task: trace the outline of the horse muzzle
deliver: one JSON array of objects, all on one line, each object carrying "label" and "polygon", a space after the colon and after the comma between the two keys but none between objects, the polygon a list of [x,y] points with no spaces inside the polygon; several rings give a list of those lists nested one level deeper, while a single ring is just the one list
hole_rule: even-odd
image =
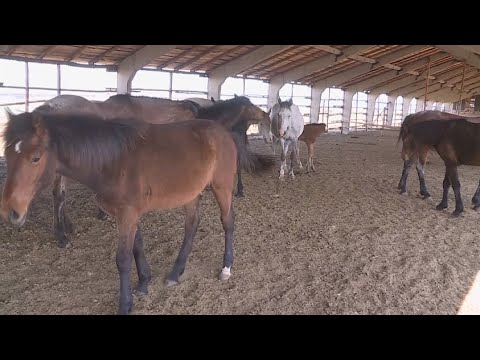
[{"label": "horse muzzle", "polygon": [[24,224],[26,220],[26,213],[25,213],[22,215],[21,215],[17,212],[15,210],[11,209],[8,214],[8,218],[10,222],[14,225],[18,227],[22,227]]}]

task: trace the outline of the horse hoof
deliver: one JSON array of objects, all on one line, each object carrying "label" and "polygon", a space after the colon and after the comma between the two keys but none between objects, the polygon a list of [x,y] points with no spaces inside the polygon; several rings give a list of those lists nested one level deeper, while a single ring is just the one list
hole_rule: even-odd
[{"label": "horse hoof", "polygon": [[241,198],[245,197],[243,192],[237,192],[236,194],[235,192],[235,197],[241,197]]},{"label": "horse hoof", "polygon": [[165,282],[165,286],[168,288],[172,287],[178,284],[178,281],[172,280],[167,279]]},{"label": "horse hoof", "polygon": [[148,295],[148,290],[147,288],[138,286],[134,289],[133,294],[139,297],[142,297]]},{"label": "horse hoof", "polygon": [[407,196],[409,194],[405,191],[400,191],[400,195],[405,196]]},{"label": "horse hoof", "polygon": [[219,277],[221,281],[225,281],[229,279],[230,278],[232,274],[231,273],[231,268],[227,267],[224,267],[221,272]]},{"label": "horse hoof", "polygon": [[460,211],[455,210],[452,214],[453,217],[463,217],[464,215],[464,211],[462,210],[458,210]]},{"label": "horse hoof", "polygon": [[102,221],[107,219],[108,215],[104,212],[100,210],[99,209],[99,213],[98,211],[96,218],[97,216],[97,219],[102,220]]},{"label": "horse hoof", "polygon": [[448,206],[442,204],[438,204],[440,205],[437,205],[435,209],[439,211],[441,211],[447,208]]},{"label": "horse hoof", "polygon": [[422,200],[431,200],[431,195],[429,194],[425,194],[427,195],[422,195]]},{"label": "horse hoof", "polygon": [[63,234],[57,237],[57,245],[58,247],[63,249],[64,248],[70,248],[72,245],[68,238],[65,234]]}]

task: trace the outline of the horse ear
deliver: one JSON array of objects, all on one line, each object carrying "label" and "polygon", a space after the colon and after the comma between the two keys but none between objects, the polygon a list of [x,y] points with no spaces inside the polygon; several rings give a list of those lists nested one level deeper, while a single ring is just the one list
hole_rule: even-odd
[{"label": "horse ear", "polygon": [[215,98],[214,100],[213,96],[210,98],[212,102],[215,102]]},{"label": "horse ear", "polygon": [[278,104],[282,104],[280,103],[282,102],[280,97],[278,97]]},{"label": "horse ear", "polygon": [[5,107],[5,111],[8,119],[9,121],[13,119],[15,116],[15,115],[9,107]]},{"label": "horse ear", "polygon": [[290,98],[288,102],[288,105],[291,106],[292,106],[293,102],[292,98]]},{"label": "horse ear", "polygon": [[234,94],[234,98],[237,98],[238,97],[237,94]]},{"label": "horse ear", "polygon": [[270,115],[271,113],[272,108],[270,108],[267,113],[267,115]]}]

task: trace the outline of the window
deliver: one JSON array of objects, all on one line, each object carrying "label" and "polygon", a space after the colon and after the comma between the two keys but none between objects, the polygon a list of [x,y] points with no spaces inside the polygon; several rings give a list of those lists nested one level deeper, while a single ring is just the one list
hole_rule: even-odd
[{"label": "window", "polygon": [[321,98],[319,117],[319,123],[326,123],[328,131],[339,131],[342,123],[343,105],[344,94],[343,90],[336,88],[328,88],[323,91]]}]

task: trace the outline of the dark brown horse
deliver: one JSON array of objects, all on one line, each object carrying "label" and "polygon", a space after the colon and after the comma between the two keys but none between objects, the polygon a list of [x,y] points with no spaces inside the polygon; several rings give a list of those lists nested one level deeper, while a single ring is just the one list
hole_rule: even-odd
[{"label": "dark brown horse", "polygon": [[[425,174],[424,172],[428,154],[431,149],[435,149],[434,146],[428,143],[415,143],[410,129],[415,125],[424,122],[432,122],[454,121],[458,120],[463,121],[465,120],[472,123],[480,123],[480,117],[464,116],[449,113],[440,111],[429,110],[423,111],[406,116],[401,126],[398,141],[402,140],[403,144],[402,152],[401,156],[404,162],[404,166],[398,186],[400,193],[405,193],[408,175],[412,165],[415,163],[420,184],[420,193],[424,199],[430,197],[425,181]],[[480,183],[472,199],[472,202],[477,210],[480,206]]]},{"label": "dark brown horse", "polygon": [[[252,103],[247,97],[234,95],[236,97],[223,101],[214,102],[210,107],[202,107],[198,106],[198,117],[204,119],[209,119],[220,123],[228,129],[239,136],[246,145],[248,143],[247,132],[250,125],[254,124],[258,124],[266,119],[269,119],[268,113],[265,112],[257,106]],[[241,176],[241,168],[238,168],[237,179],[237,191],[236,196],[244,197],[244,188]],[[274,158],[265,157],[258,160],[269,162],[261,166],[269,166],[274,162]]]},{"label": "dark brown horse", "polygon": [[[448,192],[451,185],[454,192],[456,204],[453,215],[458,216],[464,211],[464,207],[461,197],[457,166],[464,165],[480,166],[480,123],[477,118],[470,118],[468,117],[460,118],[456,116],[449,120],[445,119],[441,121],[436,120],[424,121],[420,121],[410,125],[408,129],[408,133],[402,151],[402,158],[407,161],[411,161],[417,156],[419,149],[430,148],[434,148],[445,163],[446,170],[443,185],[443,195],[442,200],[437,206],[437,210],[442,210],[448,208]],[[478,195],[478,188],[474,198]],[[475,207],[478,208],[478,203],[475,203]]]},{"label": "dark brown horse", "polygon": [[142,236],[138,225],[142,215],[151,210],[184,206],[186,211],[185,236],[178,256],[166,282],[167,287],[176,284],[184,270],[198,226],[201,194],[206,186],[210,185],[220,208],[221,218],[225,234],[225,251],[220,280],[228,280],[233,262],[234,216],[232,197],[238,157],[240,166],[247,171],[259,171],[254,162],[259,156],[249,152],[243,141],[239,141],[224,127],[212,121],[201,119],[161,125],[148,124],[131,119],[114,119],[107,121],[88,115],[69,115],[24,113],[17,116],[11,115],[5,129],[5,154],[8,170],[0,210],[0,215],[7,221],[21,227],[24,223],[32,200],[38,192],[53,182],[57,173],[87,185],[95,194],[99,207],[116,219],[119,236],[116,261],[120,277],[120,294],[118,314],[128,314],[132,305],[132,294],[129,278],[132,260],[135,259],[139,282],[136,289],[140,293],[147,293],[151,274],[145,255]]},{"label": "dark brown horse", "polygon": [[[61,95],[48,100],[32,112],[38,114],[83,114],[96,116],[106,121],[119,117],[128,118],[135,118],[147,123],[161,124],[188,120],[197,118],[198,113],[196,104],[189,101],[177,101],[166,99],[122,94],[113,96],[103,102],[90,101],[82,97],[73,95]],[[73,232],[72,223],[65,212],[66,178],[58,174],[53,185],[54,217],[54,231],[56,240],[59,247],[65,247],[69,242],[67,234]],[[97,218],[105,219],[107,215],[99,208]]]}]

